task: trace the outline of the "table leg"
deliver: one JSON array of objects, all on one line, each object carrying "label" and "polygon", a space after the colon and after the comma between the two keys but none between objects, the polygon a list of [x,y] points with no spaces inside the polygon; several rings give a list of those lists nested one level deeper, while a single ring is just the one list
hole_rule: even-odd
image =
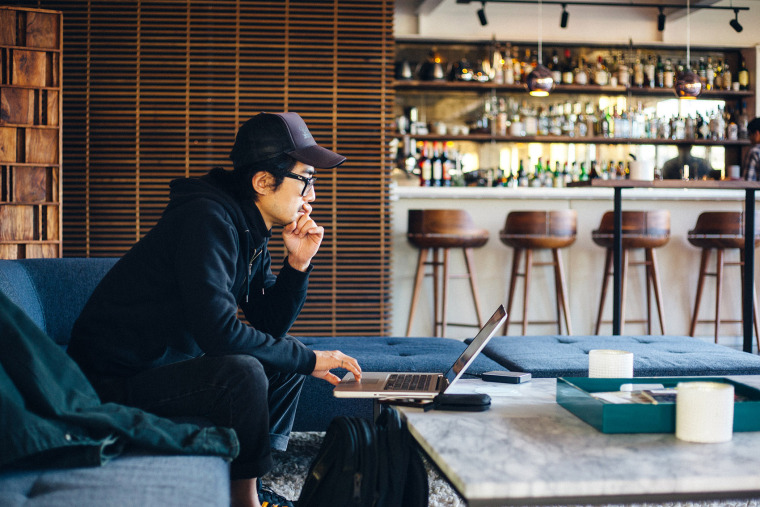
[{"label": "table leg", "polygon": [[745,227],[744,266],[743,291],[744,297],[742,303],[743,339],[743,351],[752,353],[753,324],[754,275],[755,209],[755,189],[748,187],[745,191]]},{"label": "table leg", "polygon": [[621,329],[621,283],[622,261],[622,232],[621,187],[614,187],[614,224],[613,247],[613,326],[612,335],[620,335]]}]

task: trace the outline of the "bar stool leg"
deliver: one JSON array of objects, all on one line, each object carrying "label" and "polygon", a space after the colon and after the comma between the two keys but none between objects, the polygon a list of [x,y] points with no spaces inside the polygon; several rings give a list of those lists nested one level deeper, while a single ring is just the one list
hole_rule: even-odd
[{"label": "bar stool leg", "polygon": [[410,336],[413,319],[416,310],[419,294],[424,276],[425,266],[428,253],[428,249],[420,249],[418,257],[417,269],[415,276],[415,280],[409,314],[406,336]]},{"label": "bar stool leg", "polygon": [[519,275],[519,264],[522,252],[522,249],[514,248],[513,255],[512,264],[506,309],[507,316],[503,328],[503,334],[507,336],[509,324],[511,317],[511,310],[513,302],[517,279]]},{"label": "bar stool leg", "polygon": [[652,263],[649,249],[645,249],[645,279],[646,301],[647,315],[646,313],[647,329],[647,334],[652,335],[651,301],[652,299],[652,292],[654,291],[654,287],[652,269]]},{"label": "bar stool leg", "polygon": [[439,277],[440,279],[439,267],[440,263],[439,258],[439,248],[432,248],[432,260],[430,263],[433,268],[432,272],[433,284],[433,337],[440,337],[438,330],[440,320],[439,317]]},{"label": "bar stool leg", "polygon": [[479,300],[477,282],[475,272],[475,267],[472,255],[472,248],[465,248],[463,249],[473,297],[479,327],[483,327],[483,321],[480,302]]},{"label": "bar stool leg", "polygon": [[446,336],[447,312],[447,299],[449,275],[449,248],[443,248],[443,258],[442,301],[441,328],[441,336]]},{"label": "bar stool leg", "polygon": [[526,249],[523,294],[523,305],[522,328],[522,334],[527,335],[527,324],[528,300],[530,277],[531,269],[533,261],[533,253],[532,249]]},{"label": "bar stool leg", "polygon": [[714,340],[717,345],[718,341],[720,321],[720,304],[722,288],[723,269],[724,259],[724,250],[718,247],[716,258],[716,285],[715,322]]},{"label": "bar stool leg", "polygon": [[662,302],[662,292],[660,282],[658,275],[658,268],[657,264],[656,253],[654,249],[650,249],[651,251],[650,255],[651,259],[652,275],[654,283],[654,287],[655,299],[658,311],[658,315],[662,334],[665,335],[664,320],[664,316]]},{"label": "bar stool leg", "polygon": [[570,322],[567,293],[566,288],[566,283],[562,261],[561,251],[558,249],[552,249],[555,265],[555,284],[558,300],[558,328],[561,335],[559,308],[559,302],[561,299],[561,306],[563,311],[566,331],[568,335],[572,335],[572,331]]},{"label": "bar stool leg", "polygon": [[599,334],[602,317],[608,284],[608,279],[610,275],[610,267],[613,253],[611,249],[607,249],[606,254],[604,270],[598,314],[595,329],[595,335]]},{"label": "bar stool leg", "polygon": [[[758,329],[757,300],[756,288],[753,281],[753,325],[755,333],[757,349],[760,354],[760,332]],[[739,249],[740,254],[740,258],[741,278],[743,281],[744,273],[744,249]],[[743,299],[743,293],[742,295],[742,301]],[[742,287],[743,290],[743,284]]]},{"label": "bar stool leg", "polygon": [[620,314],[620,334],[623,335],[623,331],[625,322],[625,302],[627,286],[627,278],[628,264],[629,258],[627,249],[623,249],[621,253],[622,257],[621,283]]},{"label": "bar stool leg", "polygon": [[695,337],[695,331],[698,320],[698,316],[704,287],[704,283],[706,276],[707,266],[710,255],[710,249],[702,249],[700,264],[700,269],[694,310],[690,326],[690,331],[689,333],[691,337]]}]

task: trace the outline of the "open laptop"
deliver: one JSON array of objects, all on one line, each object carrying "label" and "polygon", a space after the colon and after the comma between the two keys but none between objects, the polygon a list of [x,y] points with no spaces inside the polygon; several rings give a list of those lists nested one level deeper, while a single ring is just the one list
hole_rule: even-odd
[{"label": "open laptop", "polygon": [[333,390],[334,397],[342,398],[410,398],[421,399],[432,398],[450,388],[465,372],[497,330],[503,323],[506,318],[506,312],[502,305],[497,310],[445,374],[437,373],[416,373],[372,372],[363,373],[361,381],[357,381],[350,371]]}]

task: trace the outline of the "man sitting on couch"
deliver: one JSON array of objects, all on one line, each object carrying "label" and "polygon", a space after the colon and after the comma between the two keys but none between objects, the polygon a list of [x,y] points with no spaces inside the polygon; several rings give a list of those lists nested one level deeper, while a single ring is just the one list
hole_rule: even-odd
[{"label": "man sitting on couch", "polygon": [[[311,263],[325,232],[311,217],[316,168],[329,169],[341,164],[346,158],[317,145],[301,117],[294,113],[260,114],[247,121],[239,130],[231,154],[234,171],[215,168],[201,178],[176,179],[171,183],[170,202],[157,224],[116,263],[95,290],[74,327],[68,351],[93,384],[102,399],[137,407],[164,417],[200,416],[219,426],[234,428],[240,442],[240,453],[231,466],[231,493],[233,504],[258,506],[263,499],[275,505],[283,500],[257,490],[256,480],[272,468],[271,448],[285,450],[304,376],[310,374],[336,385],[340,380],[329,370],[342,367],[361,377],[359,362],[339,351],[313,351],[286,334],[304,305]],[[287,257],[277,277],[272,274],[268,242],[273,225],[281,226]],[[237,319],[238,307],[242,309],[251,326]]]}]

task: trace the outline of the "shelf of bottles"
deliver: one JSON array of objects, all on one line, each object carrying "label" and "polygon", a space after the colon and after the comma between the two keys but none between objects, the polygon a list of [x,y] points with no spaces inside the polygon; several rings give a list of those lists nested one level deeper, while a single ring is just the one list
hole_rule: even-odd
[{"label": "shelf of bottles", "polygon": [[[715,160],[719,170],[737,162],[741,148],[749,144],[746,133],[748,112],[755,103],[742,51],[692,48],[690,68],[702,78],[704,91],[698,101],[677,100],[673,88],[678,73],[684,69],[685,48],[617,46],[604,48],[579,46],[544,47],[543,63],[552,71],[556,84],[549,97],[536,98],[528,95],[524,82],[538,61],[535,45],[493,41],[474,43],[411,40],[397,42],[396,84],[397,168],[419,178],[421,185],[440,186],[482,184],[516,184],[520,165],[531,175],[552,174],[552,186],[594,175],[601,177],[625,177],[632,151],[658,162],[672,156],[680,145],[697,145],[701,155]],[[540,172],[541,160],[558,159],[556,148],[535,150],[528,144],[568,145],[563,162]],[[425,163],[440,158],[451,163],[452,176],[445,175],[448,170],[431,168],[428,174]],[[478,152],[475,165],[467,164],[468,152]],[[515,145],[505,158],[503,145]],[[499,151],[490,157],[483,150]],[[697,108],[684,102],[699,103]]]}]

